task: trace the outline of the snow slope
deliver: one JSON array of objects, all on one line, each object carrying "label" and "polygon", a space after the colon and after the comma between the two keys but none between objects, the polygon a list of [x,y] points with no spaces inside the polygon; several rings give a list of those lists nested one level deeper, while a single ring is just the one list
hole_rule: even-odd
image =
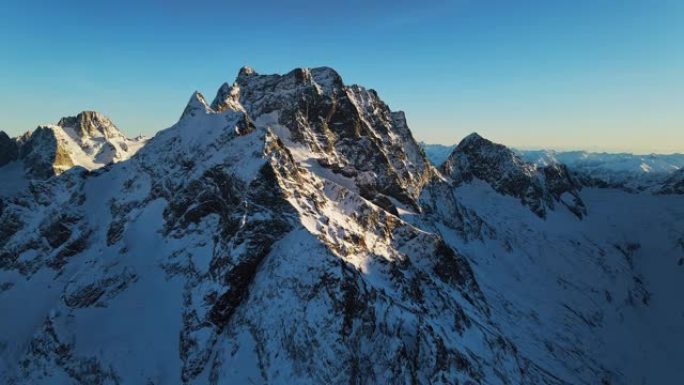
[{"label": "snow slope", "polygon": [[[648,384],[671,383],[684,374],[677,362],[684,353],[684,330],[681,326],[684,310],[678,295],[684,288],[684,195],[661,195],[609,187],[593,188],[575,186],[575,193],[586,209],[586,214],[580,218],[565,210],[551,207],[544,216],[535,215],[515,191],[503,189],[511,175],[535,175],[538,166],[515,157],[507,149],[477,137],[468,137],[457,147],[443,167],[447,174],[458,164],[458,172],[449,192],[426,189],[423,194],[424,217],[413,221],[442,235],[449,244],[466,255],[500,326],[505,329],[520,351],[537,361],[548,362],[548,370],[569,383],[637,383]],[[463,206],[455,210],[453,202],[458,202]]]},{"label": "snow slope", "polygon": [[681,327],[684,307],[678,297],[684,287],[682,276],[684,199],[681,195],[663,196],[648,194],[631,194],[618,189],[583,189],[580,194],[588,209],[588,214],[581,220],[563,211],[551,211],[543,221],[513,199],[502,195],[482,181],[458,186],[454,194],[465,207],[476,212],[488,226],[488,236],[464,242],[460,232],[445,224],[438,224],[437,229],[451,245],[463,251],[473,265],[473,269],[498,322],[509,334],[520,350],[533,359],[549,362],[551,371],[570,383],[644,383],[649,384],[670,383],[684,374],[678,362],[683,353],[684,331]]}]

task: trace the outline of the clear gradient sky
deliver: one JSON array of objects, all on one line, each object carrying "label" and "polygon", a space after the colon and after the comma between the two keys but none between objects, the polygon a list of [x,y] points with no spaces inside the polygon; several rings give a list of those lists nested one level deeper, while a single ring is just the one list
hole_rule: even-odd
[{"label": "clear gradient sky", "polygon": [[282,73],[299,66],[330,66],[336,68],[347,83],[357,83],[377,90],[391,108],[404,110],[416,138],[429,142],[451,144],[473,131],[500,142],[517,147],[647,152],[684,152],[684,1],[677,0],[413,1],[394,0],[286,1],[121,0],[115,1],[51,0],[8,0],[0,8],[0,128],[13,135],[89,108],[107,114],[128,135],[151,134],[176,122],[193,90],[199,90],[211,99],[222,82],[233,80],[241,66],[250,65],[260,73]]}]

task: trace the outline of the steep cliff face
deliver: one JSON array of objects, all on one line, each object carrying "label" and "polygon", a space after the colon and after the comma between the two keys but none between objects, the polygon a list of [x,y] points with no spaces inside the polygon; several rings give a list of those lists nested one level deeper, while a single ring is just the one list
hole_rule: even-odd
[{"label": "steep cliff face", "polygon": [[84,139],[89,138],[121,139],[123,136],[118,129],[109,118],[95,111],[84,111],[73,117],[63,117],[57,124],[58,126],[72,129],[78,138]]},{"label": "steep cliff face", "polygon": [[586,208],[578,193],[581,187],[563,164],[553,164],[540,168],[533,164],[525,162],[511,150],[502,145],[494,143],[476,134],[472,134],[461,141],[441,167],[442,172],[451,178],[455,184],[473,181],[475,178],[491,185],[498,192],[518,198],[524,204],[540,217],[545,217],[548,210],[552,210],[558,205],[564,206],[580,218],[586,214]]}]

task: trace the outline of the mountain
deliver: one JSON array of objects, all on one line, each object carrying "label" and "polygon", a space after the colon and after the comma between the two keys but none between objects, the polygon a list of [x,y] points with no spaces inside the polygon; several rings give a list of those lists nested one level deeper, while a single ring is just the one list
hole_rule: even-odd
[{"label": "mountain", "polygon": [[586,213],[586,208],[579,195],[580,184],[573,178],[564,165],[560,164],[552,164],[542,167],[524,161],[515,153],[503,145],[494,143],[474,133],[462,140],[455,148],[441,167],[441,171],[450,178],[456,184],[467,182],[477,179],[489,184],[500,193],[512,196],[518,199],[540,217],[545,217],[548,210],[554,209],[557,204],[562,204],[580,218]]},{"label": "mountain", "polygon": [[146,139],[142,137],[127,139],[108,118],[98,112],[84,111],[73,117],[62,118],[56,125],[41,126],[16,138],[9,138],[6,133],[0,131],[0,177],[5,176],[15,179],[20,175],[30,179],[44,179],[60,174],[73,167],[78,166],[91,170],[129,158],[143,146]]},{"label": "mountain", "polygon": [[467,261],[437,235],[421,231],[391,213],[401,207],[416,208],[421,188],[436,176],[408,130],[402,113],[391,112],[374,91],[343,84],[338,74],[328,68],[298,69],[284,75],[260,75],[245,67],[233,85],[221,87],[211,107],[198,92],[193,95],[177,124],[157,135],[131,159],[91,173],[73,169],[43,183],[37,192],[4,202],[1,262],[3,307],[15,314],[0,321],[1,329],[14,331],[2,342],[5,379],[19,383],[62,382],[92,383],[245,382],[299,383],[500,381],[510,378],[519,383],[538,382],[546,374],[519,354],[489,319],[489,310]]},{"label": "mountain", "polygon": [[681,327],[681,264],[684,248],[682,195],[630,194],[622,190],[580,187],[562,166],[540,167],[524,161],[511,150],[473,134],[461,142],[440,169],[432,166],[413,137],[403,112],[391,111],[374,90],[346,84],[332,68],[300,68],[283,75],[262,75],[244,66],[234,82],[222,84],[212,102],[194,92],[177,123],[154,137],[128,159],[91,170],[73,166],[0,197],[0,310],[12,316],[0,318],[0,354],[0,380],[11,384],[320,383],[601,384],[665,383],[684,374],[677,363],[684,343]]}]

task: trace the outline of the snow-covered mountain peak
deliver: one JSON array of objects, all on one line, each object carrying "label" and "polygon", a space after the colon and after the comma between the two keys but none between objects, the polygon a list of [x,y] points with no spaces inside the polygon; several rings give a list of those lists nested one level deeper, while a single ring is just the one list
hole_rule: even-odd
[{"label": "snow-covered mountain peak", "polygon": [[195,91],[191,96],[181,116],[181,120],[194,116],[198,113],[205,113],[211,110],[210,106],[207,104],[206,100],[201,92]]},{"label": "snow-covered mountain peak", "polygon": [[443,173],[449,176],[457,184],[470,182],[475,178],[489,183],[494,189],[500,193],[517,197],[536,214],[541,217],[545,217],[548,210],[553,208],[560,202],[580,218],[586,213],[586,209],[578,194],[580,186],[570,174],[565,166],[558,164],[542,167],[526,162],[512,150],[505,146],[488,140],[475,133],[464,138],[455,148],[441,167]]},{"label": "snow-covered mountain peak", "polygon": [[[452,383],[496,379],[499,370],[481,361],[496,360],[515,381],[529,384],[544,373],[523,374],[528,361],[517,353],[489,320],[488,307],[467,260],[435,234],[420,230],[399,218],[396,205],[413,203],[432,173],[401,117],[393,114],[377,96],[358,87],[342,87],[335,96],[320,92],[317,83],[280,76],[251,75],[241,87],[238,100],[245,110],[213,110],[195,93],[178,123],[158,134],[133,158],[92,173],[70,172],[42,183],[41,202],[28,195],[26,204],[9,201],[0,214],[0,278],[13,280],[0,299],[23,299],[31,293],[43,292],[46,304],[34,303],[20,313],[32,323],[28,326],[18,317],[0,319],[2,330],[19,330],[0,345],[0,379],[29,384],[35,379],[82,378],[99,383],[213,383],[207,378],[228,378],[238,383],[370,383],[379,378],[394,383],[421,377],[420,383]],[[132,297],[145,301],[141,311],[129,311]],[[90,337],[113,342],[95,353],[101,342],[88,343]],[[66,278],[51,284],[54,273]]]},{"label": "snow-covered mountain peak", "polygon": [[[132,139],[126,138],[110,119],[96,111],[84,111],[74,116],[64,117],[55,125],[43,125],[16,138],[4,139],[0,136],[0,147],[0,167],[7,165],[7,169],[15,170],[11,174],[16,175],[16,170],[23,169],[25,175],[21,178],[36,179],[43,179],[58,175],[75,166],[79,166],[91,170],[127,159],[138,151],[148,139],[142,136]],[[6,172],[5,168],[0,168],[0,176]],[[9,164],[17,161],[15,167]]]},{"label": "snow-covered mountain peak", "polygon": [[319,93],[329,94],[336,91],[339,92],[344,86],[341,76],[333,69],[328,67],[304,68],[296,68],[289,72],[282,75],[278,74],[264,75],[259,74],[249,67],[244,67],[239,73],[235,81],[235,85],[253,90],[262,89],[260,90],[270,89],[271,92],[289,92],[299,89],[314,86]]},{"label": "snow-covered mountain peak", "polygon": [[123,135],[110,119],[98,112],[94,111],[83,111],[75,116],[65,117],[58,122],[57,126],[67,129],[73,130],[73,132],[78,138],[82,140],[94,138],[117,139],[122,138]]},{"label": "snow-covered mountain peak", "polygon": [[393,206],[399,202],[414,207],[421,188],[431,176],[431,168],[411,134],[404,115],[393,113],[374,91],[358,86],[346,86],[338,73],[329,67],[297,68],[283,75],[261,75],[252,70],[242,70],[233,84],[223,83],[210,107],[217,113],[229,109],[243,112],[253,121],[255,126],[270,129],[293,150],[294,156],[301,156],[301,161],[340,175],[356,185],[366,198],[378,202],[382,201],[386,207]]},{"label": "snow-covered mountain peak", "polygon": [[494,143],[484,138],[476,132],[472,132],[472,133],[466,136],[459,142],[459,146],[467,147],[467,146],[490,145],[494,145]]},{"label": "snow-covered mountain peak", "polygon": [[524,161],[514,152],[506,146],[496,143],[484,138],[476,133],[472,133],[467,136],[458,144],[442,167],[445,172],[456,180],[467,178],[467,176],[461,177],[459,173],[472,171],[473,167],[477,170],[488,168],[490,171],[498,173],[503,176],[513,173],[521,173],[527,176],[531,176],[535,173],[537,169],[535,165]]}]

